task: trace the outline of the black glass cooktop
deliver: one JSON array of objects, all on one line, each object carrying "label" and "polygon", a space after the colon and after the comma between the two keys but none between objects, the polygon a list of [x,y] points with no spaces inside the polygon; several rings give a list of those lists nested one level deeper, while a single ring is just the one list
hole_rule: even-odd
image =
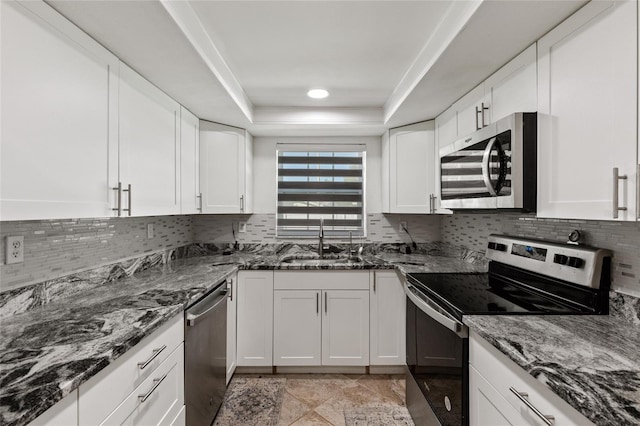
[{"label": "black glass cooktop", "polygon": [[519,284],[509,279],[489,273],[446,273],[442,274],[417,273],[408,275],[410,283],[440,306],[455,316],[460,319],[465,315],[506,314],[571,314],[592,313],[594,312],[576,303],[569,298],[561,297],[531,288],[526,283]]}]

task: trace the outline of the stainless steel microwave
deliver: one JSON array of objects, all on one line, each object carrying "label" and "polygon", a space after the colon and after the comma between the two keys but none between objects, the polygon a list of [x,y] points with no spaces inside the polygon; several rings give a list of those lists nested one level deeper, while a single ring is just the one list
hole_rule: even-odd
[{"label": "stainless steel microwave", "polygon": [[440,149],[441,207],[451,209],[510,209],[528,211],[535,211],[537,186],[536,178],[537,160],[537,113],[514,113]]}]

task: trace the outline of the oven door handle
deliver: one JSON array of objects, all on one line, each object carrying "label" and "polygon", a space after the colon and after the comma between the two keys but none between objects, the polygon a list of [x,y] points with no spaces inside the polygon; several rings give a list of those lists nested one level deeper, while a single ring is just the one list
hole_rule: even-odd
[{"label": "oven door handle", "polygon": [[459,336],[464,338],[468,337],[468,328],[462,323],[439,312],[415,294],[418,291],[412,285],[405,281],[405,293],[409,298],[420,310],[439,323]]}]

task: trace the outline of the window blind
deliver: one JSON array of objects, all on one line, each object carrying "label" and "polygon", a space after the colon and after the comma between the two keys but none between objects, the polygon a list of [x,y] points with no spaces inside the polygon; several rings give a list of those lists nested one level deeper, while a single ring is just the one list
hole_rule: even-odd
[{"label": "window blind", "polygon": [[324,220],[324,236],[346,236],[351,231],[354,236],[364,236],[364,151],[296,151],[284,150],[278,152],[277,232],[279,236],[318,236],[320,218]]}]

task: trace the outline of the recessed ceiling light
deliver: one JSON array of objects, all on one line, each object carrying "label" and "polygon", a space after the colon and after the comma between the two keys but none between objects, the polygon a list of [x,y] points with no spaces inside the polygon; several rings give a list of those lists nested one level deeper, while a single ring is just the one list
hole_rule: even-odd
[{"label": "recessed ceiling light", "polygon": [[329,92],[327,90],[323,89],[312,89],[307,92],[307,96],[311,98],[317,99],[321,99],[325,98],[329,96]]}]

